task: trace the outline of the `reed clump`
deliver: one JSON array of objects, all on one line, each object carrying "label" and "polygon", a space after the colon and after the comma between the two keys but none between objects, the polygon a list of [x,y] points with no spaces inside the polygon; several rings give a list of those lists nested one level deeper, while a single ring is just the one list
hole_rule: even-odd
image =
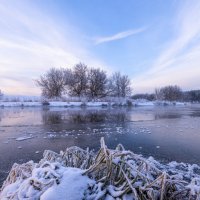
[{"label": "reed clump", "polygon": [[[177,200],[200,199],[200,167],[197,165],[193,165],[182,163],[172,162],[168,164],[162,164],[151,157],[149,158],[145,158],[130,151],[126,151],[122,145],[120,144],[113,150],[106,147],[104,139],[102,137],[100,150],[96,153],[93,152],[88,149],[84,150],[78,147],[70,147],[58,154],[52,151],[47,150],[44,152],[43,159],[37,164],[30,162],[20,165],[14,164],[10,172],[1,189],[1,193],[9,185],[18,182],[25,184],[23,188],[23,194],[28,190],[28,186],[32,187],[39,193],[34,193],[34,199],[40,199],[40,196],[50,187],[54,184],[59,184],[62,179],[62,175],[59,170],[62,167],[72,167],[82,169],[82,175],[87,176],[94,181],[94,184],[90,184],[84,194],[84,199],[91,200],[110,199],[123,200],[127,199],[144,200]],[[20,190],[19,189],[7,199],[19,199]],[[37,173],[33,170],[38,169],[37,177],[32,175]],[[29,182],[24,183],[29,178]]]}]

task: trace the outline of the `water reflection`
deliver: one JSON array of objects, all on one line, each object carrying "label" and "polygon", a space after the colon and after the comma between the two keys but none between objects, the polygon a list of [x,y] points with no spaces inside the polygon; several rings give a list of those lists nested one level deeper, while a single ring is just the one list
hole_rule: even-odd
[{"label": "water reflection", "polygon": [[62,117],[62,116],[61,112],[52,112],[48,110],[44,110],[42,113],[42,118],[43,124],[48,124],[46,125],[51,124],[59,124],[63,122]]},{"label": "water reflection", "polygon": [[178,112],[169,112],[165,110],[156,110],[152,112],[152,110],[148,111],[128,108],[124,109],[125,108],[118,108],[116,109],[68,109],[56,111],[51,109],[47,109],[43,110],[42,115],[42,120],[43,124],[51,124],[72,123],[78,123],[76,124],[85,123],[97,123],[114,122],[118,123],[127,122],[148,121],[163,119],[172,119],[181,118],[182,114]]},{"label": "water reflection", "polygon": [[85,123],[91,123],[118,122],[122,122],[129,121],[131,120],[130,111],[132,110],[124,109],[115,109],[117,110],[111,109],[104,109],[106,110],[100,109],[89,109],[91,110],[83,109],[73,110],[66,109],[68,110],[56,111],[52,110],[48,109],[50,110],[44,110],[42,113],[42,118],[43,124],[51,124],[70,123],[78,123],[76,124]]},{"label": "water reflection", "polygon": [[154,116],[155,116],[155,120],[162,119],[173,119],[180,118],[183,116],[179,113],[155,113]]},{"label": "water reflection", "polygon": [[192,117],[200,117],[200,111],[194,111],[189,115]]}]

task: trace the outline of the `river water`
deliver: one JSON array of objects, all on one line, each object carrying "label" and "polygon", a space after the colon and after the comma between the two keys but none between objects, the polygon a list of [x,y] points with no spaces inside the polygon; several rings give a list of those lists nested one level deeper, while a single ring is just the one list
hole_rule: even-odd
[{"label": "river water", "polygon": [[167,162],[175,160],[181,162],[195,163],[200,164],[200,105],[191,105],[187,106],[144,107],[124,108],[0,108],[0,186],[6,177],[14,162],[23,163],[31,160],[38,161],[42,158],[42,154],[45,149],[49,149],[58,152],[68,147],[76,145],[82,148],[88,148],[96,150],[100,147],[100,138],[104,137],[108,147],[113,148],[119,143],[123,144],[126,149],[142,155],[146,157],[152,156],[162,162]]}]

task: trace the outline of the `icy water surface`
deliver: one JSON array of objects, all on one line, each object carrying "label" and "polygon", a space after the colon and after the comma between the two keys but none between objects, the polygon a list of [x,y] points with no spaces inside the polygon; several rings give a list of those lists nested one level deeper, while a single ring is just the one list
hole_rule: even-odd
[{"label": "icy water surface", "polygon": [[175,107],[171,106],[165,107],[147,107],[125,108],[88,108],[84,109],[78,108],[52,108],[48,109],[40,108],[0,108],[0,186],[14,162],[21,163],[31,160],[37,161],[41,159],[44,149],[50,149],[57,152],[71,146],[76,145],[84,148],[88,147],[97,150],[101,144],[99,142],[101,137],[105,138],[108,147],[113,148],[119,143],[123,144],[125,148],[131,150],[136,153],[143,154],[145,157],[152,156],[164,162],[168,162],[173,160],[200,164],[200,105],[191,105],[193,106]]}]

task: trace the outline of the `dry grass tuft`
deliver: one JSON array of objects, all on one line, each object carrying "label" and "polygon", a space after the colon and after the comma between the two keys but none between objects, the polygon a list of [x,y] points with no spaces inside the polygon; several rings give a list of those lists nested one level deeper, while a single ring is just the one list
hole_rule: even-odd
[{"label": "dry grass tuft", "polygon": [[[55,181],[58,185],[62,177],[56,173],[56,167],[62,166],[67,167],[74,167],[83,169],[83,175],[86,175],[96,181],[94,185],[90,185],[85,193],[85,199],[89,200],[96,199],[106,199],[104,198],[123,200],[131,198],[137,200],[176,200],[174,199],[187,200],[200,199],[200,174],[199,176],[200,166],[173,162],[166,165],[160,163],[151,158],[146,159],[130,151],[126,151],[122,145],[118,145],[115,150],[108,149],[102,137],[101,142],[101,149],[95,154],[88,149],[86,150],[76,147],[67,148],[65,151],[58,154],[52,151],[44,151],[44,158],[37,164],[30,162],[21,165],[15,164],[13,166],[8,177],[4,183],[1,190],[3,191],[6,186],[20,180],[29,178],[34,168],[50,166],[48,173],[51,174],[50,179]],[[40,188],[37,182],[33,180],[30,184],[40,191],[37,197],[38,197],[48,188],[52,186],[52,184],[50,180],[44,183],[40,183]]]}]

